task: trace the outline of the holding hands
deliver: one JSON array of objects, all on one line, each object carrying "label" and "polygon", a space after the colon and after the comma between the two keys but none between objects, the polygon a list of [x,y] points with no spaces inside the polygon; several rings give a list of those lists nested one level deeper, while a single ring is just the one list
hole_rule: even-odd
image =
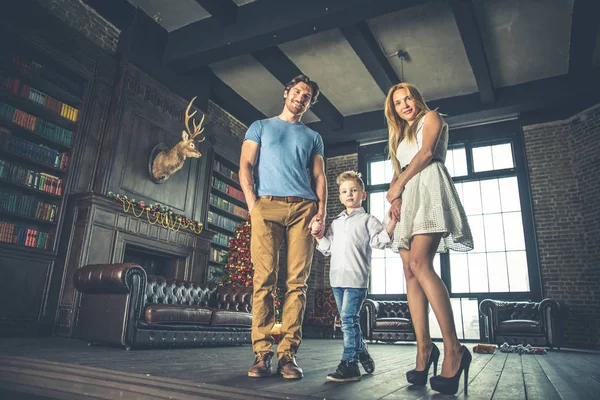
[{"label": "holding hands", "polygon": [[389,190],[387,191],[386,198],[388,202],[393,203],[395,200],[400,198],[404,190],[404,186],[400,186],[397,182],[391,184]]},{"label": "holding hands", "polygon": [[312,219],[308,229],[311,231],[311,235],[317,239],[322,239],[324,235],[325,231],[325,229],[324,216],[320,214],[316,214]]},{"label": "holding hands", "polygon": [[401,198],[396,198],[396,199],[392,201],[390,209],[388,214],[391,220],[395,220],[397,223],[400,219],[401,215],[401,208],[402,202]]}]

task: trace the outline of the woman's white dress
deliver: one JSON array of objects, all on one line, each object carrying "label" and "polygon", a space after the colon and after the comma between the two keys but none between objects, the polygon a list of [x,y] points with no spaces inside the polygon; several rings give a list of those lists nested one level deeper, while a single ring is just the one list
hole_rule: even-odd
[{"label": "woman's white dress", "polygon": [[[391,249],[398,253],[400,248],[409,249],[411,239],[414,235],[429,233],[443,233],[438,252],[443,252],[449,249],[457,251],[468,251],[474,248],[473,240],[467,217],[453,182],[444,164],[446,157],[448,141],[448,125],[444,122],[441,134],[431,162],[423,170],[408,181],[402,195],[401,217],[395,229]],[[403,140],[399,145],[397,152],[397,157],[402,168],[406,167],[422,147],[423,135],[423,126],[426,115],[418,123],[416,134],[416,142],[410,142]]]}]

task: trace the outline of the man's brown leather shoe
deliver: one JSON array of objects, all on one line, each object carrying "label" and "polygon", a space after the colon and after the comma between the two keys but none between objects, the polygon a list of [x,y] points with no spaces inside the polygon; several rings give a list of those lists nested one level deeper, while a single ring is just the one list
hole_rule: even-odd
[{"label": "man's brown leather shoe", "polygon": [[271,360],[274,353],[268,353],[260,354],[256,355],[254,364],[249,368],[248,373],[248,377],[268,377],[271,373]]},{"label": "man's brown leather shoe", "polygon": [[276,371],[284,377],[282,378],[291,379],[299,379],[303,377],[303,371],[297,364],[294,356],[286,354],[279,359],[278,366],[278,371]]}]

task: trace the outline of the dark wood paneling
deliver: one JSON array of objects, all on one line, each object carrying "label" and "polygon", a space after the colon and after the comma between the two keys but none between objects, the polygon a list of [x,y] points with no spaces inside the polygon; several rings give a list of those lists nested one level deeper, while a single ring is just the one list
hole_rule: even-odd
[{"label": "dark wood paneling", "polygon": [[[152,148],[160,142],[164,142],[171,148],[180,141],[184,125],[184,113],[189,101],[174,94],[133,65],[124,66],[123,89],[118,95],[120,105],[115,123],[115,131],[118,132],[114,142],[114,160],[110,164],[109,181],[107,190],[150,203],[160,203],[186,215],[192,215],[194,210],[194,193],[196,189],[197,175],[196,159],[188,159],[181,170],[176,172],[162,184],[156,184],[151,181],[148,170],[148,160]],[[198,123],[202,116],[202,111],[198,110],[194,117]]]},{"label": "dark wood paneling", "polygon": [[93,182],[97,167],[99,154],[98,150],[101,146],[101,142],[104,135],[105,120],[107,116],[111,91],[111,87],[103,83],[96,83],[91,90],[91,99],[85,110],[86,118],[77,133],[79,138],[79,151],[74,164],[74,168],[75,174],[73,188],[73,192],[87,192],[93,190]]},{"label": "dark wood paneling", "polygon": [[111,257],[113,250],[116,232],[112,229],[96,225],[93,225],[90,234],[88,243],[90,244],[86,258],[83,262],[83,265],[94,264],[111,263]]},{"label": "dark wood paneling", "polygon": [[36,323],[41,319],[44,309],[47,283],[54,263],[52,259],[44,258],[35,258],[25,252],[5,253],[0,259],[0,282],[2,282],[2,290],[0,290],[0,320],[27,321]]},{"label": "dark wood paneling", "polygon": [[129,136],[124,158],[125,162],[121,174],[120,193],[129,193],[137,199],[143,199],[148,202],[168,205],[182,212],[189,210],[190,206],[186,203],[195,187],[195,165],[198,160],[192,159],[186,160],[182,168],[171,176],[168,180],[161,184],[156,184],[150,180],[148,170],[148,159],[153,147],[160,142],[165,143],[172,149],[181,139],[181,126],[179,131],[169,131],[138,114],[133,113],[125,118],[130,121],[124,121],[122,131],[123,136]]}]

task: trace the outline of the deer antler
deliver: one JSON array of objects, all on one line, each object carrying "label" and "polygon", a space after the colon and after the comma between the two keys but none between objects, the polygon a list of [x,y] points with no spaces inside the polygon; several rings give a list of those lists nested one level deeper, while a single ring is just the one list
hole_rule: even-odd
[{"label": "deer antler", "polygon": [[[205,116],[204,114],[200,122],[197,126],[195,120],[191,118],[196,114],[197,110],[190,114],[189,112],[194,101],[197,97],[194,97],[190,102],[185,112],[185,128],[189,135],[189,140],[193,140],[197,136],[202,133],[204,129],[202,126]],[[192,119],[193,133],[189,128],[189,120]],[[200,139],[202,140],[198,140],[199,143],[205,140],[205,138]]]}]

